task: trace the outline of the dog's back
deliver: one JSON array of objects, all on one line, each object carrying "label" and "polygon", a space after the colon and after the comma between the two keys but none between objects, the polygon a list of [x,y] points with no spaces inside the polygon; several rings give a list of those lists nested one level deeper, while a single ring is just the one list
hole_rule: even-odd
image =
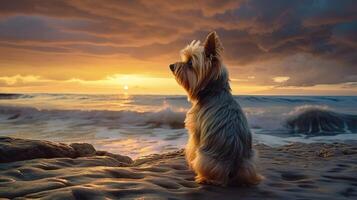
[{"label": "dog's back", "polygon": [[231,183],[255,184],[259,181],[259,177],[255,173],[255,168],[253,159],[252,142],[252,137],[247,122],[246,118],[240,106],[233,98],[229,91],[223,91],[216,95],[211,97],[206,100],[196,104],[188,113],[186,123],[190,133],[193,134],[188,145],[193,152],[190,154],[196,154],[190,161],[192,166],[198,175],[198,181],[224,185]]}]

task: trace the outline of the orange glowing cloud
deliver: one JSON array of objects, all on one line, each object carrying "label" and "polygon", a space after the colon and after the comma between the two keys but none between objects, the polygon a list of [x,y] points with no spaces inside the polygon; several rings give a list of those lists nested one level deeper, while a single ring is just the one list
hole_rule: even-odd
[{"label": "orange glowing cloud", "polygon": [[179,51],[192,40],[203,39],[209,31],[216,30],[221,38],[224,48],[224,62],[228,67],[232,81],[232,86],[234,94],[316,94],[357,94],[356,47],[355,35],[357,34],[355,13],[353,9],[356,5],[351,1],[322,3],[318,1],[308,2],[299,1],[291,2],[280,0],[271,5],[265,1],[217,1],[211,0],[187,1],[165,1],[161,0],[147,1],[96,1],[78,0],[64,1],[12,0],[2,2],[0,6],[0,92],[79,92],[102,93],[122,92],[124,85],[128,85],[129,92],[138,93],[173,94],[182,94],[183,90],[175,83],[168,68],[169,64],[179,59]]}]

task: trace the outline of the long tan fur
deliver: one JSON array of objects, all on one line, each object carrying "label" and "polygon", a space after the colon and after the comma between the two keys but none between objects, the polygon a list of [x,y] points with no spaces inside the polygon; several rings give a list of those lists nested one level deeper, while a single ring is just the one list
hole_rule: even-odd
[{"label": "long tan fur", "polygon": [[229,83],[228,72],[226,68],[223,64],[221,55],[223,48],[218,36],[215,32],[211,32],[207,37],[203,45],[198,41],[194,41],[181,51],[182,61],[169,65],[177,81],[187,92],[192,105],[186,116],[185,124],[189,134],[189,137],[185,152],[187,162],[189,166],[196,174],[196,181],[199,183],[205,183],[225,186],[229,184],[239,184],[250,185],[257,184],[262,180],[262,176],[257,172],[256,165],[256,157],[252,147],[252,136],[245,115],[241,108],[232,95]]}]

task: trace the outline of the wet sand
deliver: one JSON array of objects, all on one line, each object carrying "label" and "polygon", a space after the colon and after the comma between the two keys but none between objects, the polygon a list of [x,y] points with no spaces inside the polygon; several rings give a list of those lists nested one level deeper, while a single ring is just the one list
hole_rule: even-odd
[{"label": "wet sand", "polygon": [[[260,184],[253,187],[229,187],[225,188],[213,186],[195,184],[194,175],[187,167],[183,154],[183,150],[161,155],[152,155],[132,161],[126,157],[98,151],[94,152],[79,151],[72,147],[67,150],[73,153],[69,155],[58,154],[52,155],[45,154],[46,158],[29,159],[23,156],[19,161],[11,162],[3,160],[0,164],[0,198],[17,199],[30,199],[34,198],[55,199],[215,199],[299,199],[357,199],[357,143],[344,144],[340,143],[328,144],[316,143],[310,144],[295,143],[277,148],[274,148],[259,144],[254,146],[260,153],[259,169],[266,179]],[[12,159],[16,158],[17,143],[6,147],[0,141],[0,159],[5,150],[15,153]],[[34,141],[21,140],[21,146]],[[50,143],[51,147],[56,148],[56,144]],[[26,148],[33,148],[30,143]]]}]

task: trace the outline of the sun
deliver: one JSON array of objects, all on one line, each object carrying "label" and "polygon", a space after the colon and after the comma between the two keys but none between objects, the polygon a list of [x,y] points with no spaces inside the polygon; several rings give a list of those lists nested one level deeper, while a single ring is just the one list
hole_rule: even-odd
[{"label": "sun", "polygon": [[124,90],[128,90],[129,89],[128,85],[124,85],[123,89],[124,87]]}]

